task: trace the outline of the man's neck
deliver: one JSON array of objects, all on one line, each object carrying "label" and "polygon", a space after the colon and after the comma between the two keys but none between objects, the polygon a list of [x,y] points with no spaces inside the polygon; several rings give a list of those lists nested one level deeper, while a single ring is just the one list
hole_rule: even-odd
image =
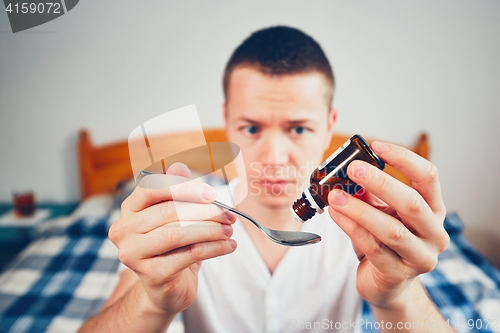
[{"label": "man's neck", "polygon": [[[237,208],[250,215],[264,225],[272,229],[296,231],[300,230],[302,224],[294,220],[292,215],[288,207],[269,207],[257,201],[254,197],[249,196],[238,205]],[[269,239],[256,227],[250,222],[245,219],[240,219],[244,227],[264,261],[271,274],[273,274],[275,270],[289,248],[278,244]]]}]

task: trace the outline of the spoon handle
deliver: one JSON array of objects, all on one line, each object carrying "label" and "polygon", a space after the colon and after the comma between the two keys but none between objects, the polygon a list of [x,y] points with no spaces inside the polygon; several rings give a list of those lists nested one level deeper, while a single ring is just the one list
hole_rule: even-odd
[{"label": "spoon handle", "polygon": [[222,203],[216,200],[215,199],[212,203],[217,206],[224,209],[228,210],[245,218],[252,222],[255,225],[260,229],[263,230],[261,225],[255,221],[252,217],[232,207]]},{"label": "spoon handle", "polygon": [[[262,226],[251,217],[248,215],[230,206],[224,204],[214,199],[213,204],[220,207],[221,208],[228,210],[245,218],[252,222],[255,225],[260,229],[264,231],[263,226]],[[141,170],[136,180],[136,184],[137,186],[144,176],[153,175],[153,173],[149,171],[145,170]]]}]

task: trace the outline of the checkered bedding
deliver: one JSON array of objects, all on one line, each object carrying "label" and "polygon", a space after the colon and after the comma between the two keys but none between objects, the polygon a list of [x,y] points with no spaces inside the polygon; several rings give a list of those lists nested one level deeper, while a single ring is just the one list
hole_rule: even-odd
[{"label": "checkered bedding", "polygon": [[[106,204],[99,203],[94,199],[84,202],[78,210],[70,216],[56,219],[43,224],[37,232],[36,238],[0,276],[0,332],[75,332],[86,318],[96,313],[113,290],[118,278],[118,270],[117,250],[107,238],[107,230],[111,221],[115,221],[117,210],[111,211],[112,199],[104,199]],[[478,254],[462,235],[462,223],[457,215],[449,213],[444,224],[452,239],[451,247],[442,254],[435,270],[421,277],[430,295],[439,307],[442,313],[459,332],[500,332],[500,273]],[[365,304],[363,314],[364,332],[376,332],[377,324],[369,311],[369,307]],[[168,332],[182,332],[182,325],[179,318]]]}]

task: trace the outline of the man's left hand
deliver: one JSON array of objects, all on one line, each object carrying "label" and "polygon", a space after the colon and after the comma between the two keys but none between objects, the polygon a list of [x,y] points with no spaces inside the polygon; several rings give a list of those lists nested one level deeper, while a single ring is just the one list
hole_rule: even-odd
[{"label": "man's left hand", "polygon": [[419,274],[429,272],[436,266],[438,254],[445,250],[449,243],[449,237],[443,227],[443,223],[446,211],[442,198],[437,168],[426,159],[400,146],[375,141],[371,147],[385,162],[399,170],[413,182],[411,187],[406,185],[373,166],[361,161],[353,161],[348,168],[348,176],[363,188],[362,192],[353,197],[340,190],[333,190],[329,196],[329,215],[351,239],[360,262],[357,274],[357,288],[360,295],[373,306],[384,308],[397,308],[405,305],[411,296],[410,285]]}]

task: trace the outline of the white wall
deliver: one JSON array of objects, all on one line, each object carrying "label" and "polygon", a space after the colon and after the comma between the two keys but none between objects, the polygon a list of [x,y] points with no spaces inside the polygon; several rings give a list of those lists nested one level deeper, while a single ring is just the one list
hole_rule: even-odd
[{"label": "white wall", "polygon": [[195,103],[206,127],[223,125],[219,106],[222,102],[221,76],[224,65],[233,49],[252,31],[270,25],[285,24],[301,28],[319,41],[332,62],[338,83],[334,104],[340,111],[338,130],[410,145],[420,131],[427,130],[432,143],[432,160],[440,169],[444,198],[449,211],[457,211],[466,223],[467,235],[491,260],[500,266],[500,257],[494,253],[500,241],[500,147],[500,117],[498,97],[500,90],[500,2],[492,0],[468,1],[308,1],[238,2],[228,1],[180,2],[153,0],[142,1],[96,1],[84,0],[67,15],[23,33],[11,34],[5,11],[0,12],[0,201],[10,201],[12,189],[32,188],[40,200],[69,201],[79,199],[79,190],[75,143],[78,130],[84,126],[89,129],[96,143],[104,143],[124,138],[140,123],[164,112]]}]

